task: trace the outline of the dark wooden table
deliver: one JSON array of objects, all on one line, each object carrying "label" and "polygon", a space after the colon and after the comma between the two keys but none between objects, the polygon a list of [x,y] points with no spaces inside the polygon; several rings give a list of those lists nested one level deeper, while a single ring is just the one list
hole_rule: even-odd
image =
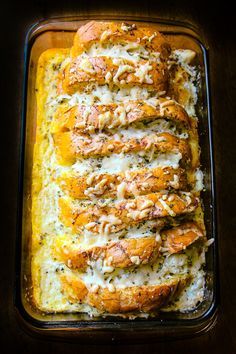
[{"label": "dark wooden table", "polygon": [[[32,353],[70,353],[74,352],[85,353],[171,353],[216,353],[232,354],[236,352],[236,298],[235,294],[236,288],[235,280],[236,268],[236,195],[235,191],[236,151],[236,87],[235,28],[236,18],[233,10],[227,2],[222,1],[220,6],[215,3],[211,8],[206,1],[146,1],[100,1],[94,2],[88,1],[32,1],[28,3],[23,0],[13,4],[10,0],[4,0],[4,6],[1,10],[1,47],[5,47],[1,54],[1,59],[6,59],[2,67],[4,80],[2,85],[1,108],[1,140],[2,144],[1,153],[2,173],[4,178],[2,183],[3,203],[1,228],[2,232],[1,236],[0,309],[1,316],[0,320],[1,352]],[[16,231],[16,203],[19,149],[20,107],[22,91],[23,44],[28,25],[36,21],[54,15],[65,15],[73,12],[77,14],[115,13],[121,15],[125,13],[148,15],[183,20],[189,20],[198,26],[209,45],[210,59],[210,72],[212,92],[213,120],[218,211],[219,254],[220,262],[219,278],[221,291],[221,297],[218,322],[212,331],[197,338],[162,343],[137,345],[115,345],[110,344],[96,346],[71,343],[60,343],[37,339],[26,334],[18,324],[15,318],[13,304],[15,235]]]}]

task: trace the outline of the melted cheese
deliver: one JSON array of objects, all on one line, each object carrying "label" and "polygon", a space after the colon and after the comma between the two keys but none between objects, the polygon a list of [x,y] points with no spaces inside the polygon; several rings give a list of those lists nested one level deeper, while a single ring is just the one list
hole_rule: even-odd
[{"label": "melted cheese", "polygon": [[152,67],[148,61],[146,64],[142,65],[141,64],[139,68],[135,73],[135,77],[136,75],[139,79],[140,84],[141,83],[145,83],[152,84],[153,82],[149,74],[149,71],[152,70]]},{"label": "melted cheese", "polygon": [[145,166],[149,168],[162,167],[170,166],[171,167],[178,168],[180,161],[182,157],[181,153],[170,153],[154,155],[149,159],[149,155],[146,155],[146,157],[135,154],[127,154],[121,153],[119,154],[114,154],[110,156],[96,159],[78,160],[71,168],[76,172],[85,173],[89,173],[95,170],[100,173],[115,173],[124,172],[128,170],[136,170],[141,168]]},{"label": "melted cheese", "polygon": [[133,61],[137,61],[141,59],[147,59],[152,60],[159,61],[160,52],[148,52],[144,47],[137,43],[129,43],[124,45],[117,44],[113,45],[114,44],[107,44],[106,46],[97,44],[93,44],[89,49],[86,54],[91,57],[102,56],[106,56],[116,58],[122,58]]},{"label": "melted cheese", "polygon": [[197,192],[201,191],[201,189],[202,191],[204,187],[203,178],[203,172],[198,168],[195,173],[195,186],[194,190]]},{"label": "melted cheese", "polygon": [[134,70],[132,66],[128,65],[123,65],[118,63],[114,63],[120,66],[119,67],[117,71],[117,72],[113,78],[114,83],[119,84],[120,80],[120,76],[125,73],[128,72],[133,72]]},{"label": "melted cheese", "polygon": [[[193,51],[188,49],[182,50],[184,49],[173,50],[173,57],[176,57],[177,59],[181,64],[182,65],[187,65],[191,64],[191,63],[196,56],[196,52]],[[188,71],[192,71],[194,70],[192,66],[188,67]]]},{"label": "melted cheese", "polygon": [[127,187],[127,183],[123,182],[119,184],[117,188],[117,198],[118,200],[123,199],[124,199],[125,194]]},{"label": "melted cheese", "polygon": [[[82,279],[89,288],[93,285],[98,285],[104,288],[108,286],[111,283],[118,289],[134,286],[151,285],[155,285],[171,279],[180,274],[185,275],[189,272],[195,277],[205,262],[204,253],[203,251],[200,257],[198,257],[198,248],[192,247],[186,251],[186,254],[175,254],[164,258],[160,257],[153,266],[147,265],[143,265],[138,268],[134,267],[133,269],[128,271],[125,269],[115,269],[105,264],[100,260],[92,263],[92,267],[90,267],[86,273],[82,275]],[[199,293],[196,300],[193,295],[191,299],[195,304],[199,299]],[[196,285],[192,284],[192,289],[191,287],[188,292],[192,292]],[[189,259],[193,259],[192,265],[189,267]],[[189,301],[185,305],[189,306]]]},{"label": "melted cheese", "polygon": [[205,281],[205,273],[203,269],[205,262],[205,249],[203,249],[199,255],[196,251],[191,253],[187,251],[188,260],[190,260],[192,264],[191,269],[191,274],[193,275],[193,279],[190,284],[174,303],[162,309],[162,311],[170,311],[177,310],[181,309],[182,312],[187,311],[193,309],[196,305],[202,301],[204,297]]},{"label": "melted cheese", "polygon": [[[51,97],[48,101],[48,105],[54,107],[54,112],[59,103],[66,101],[69,106],[74,106],[78,104],[82,104],[93,105],[94,103],[98,104],[102,104],[117,103],[129,100],[148,100],[153,97],[153,93],[146,88],[139,87],[135,86],[131,88],[114,88],[113,92],[109,89],[109,85],[103,85],[99,86],[95,84],[91,84],[88,88],[88,92],[83,92],[79,94],[75,93],[71,95],[60,95],[56,97],[55,96]],[[157,92],[154,98],[157,98],[164,95],[166,92]]]}]

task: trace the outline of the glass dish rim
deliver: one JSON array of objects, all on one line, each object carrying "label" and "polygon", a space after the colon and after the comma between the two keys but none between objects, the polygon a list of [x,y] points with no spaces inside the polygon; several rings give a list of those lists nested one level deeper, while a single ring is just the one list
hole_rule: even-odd
[{"label": "glass dish rim", "polygon": [[[38,329],[57,329],[78,330],[79,328],[102,329],[111,329],[111,325],[116,330],[128,330],[132,322],[132,328],[143,329],[157,328],[160,326],[168,328],[177,324],[182,328],[187,327],[194,327],[200,325],[209,320],[216,315],[219,302],[218,261],[218,252],[215,193],[215,179],[213,147],[212,120],[210,90],[209,62],[207,45],[202,42],[197,26],[187,21],[178,21],[165,18],[131,15],[133,16],[120,15],[118,16],[106,14],[102,15],[93,15],[87,16],[82,15],[78,16],[71,15],[63,17],[59,16],[55,16],[40,20],[30,25],[25,36],[24,49],[24,59],[21,113],[20,149],[19,156],[19,173],[17,207],[17,227],[15,259],[14,305],[17,313],[22,319]],[[122,21],[123,16],[124,21],[128,21],[145,22],[176,26],[180,28],[185,28],[193,31],[196,37],[186,34],[194,39],[198,43],[201,48],[204,62],[206,93],[206,101],[207,111],[210,166],[211,176],[211,194],[213,210],[212,211],[212,225],[214,237],[213,266],[214,279],[212,300],[208,308],[199,317],[184,319],[158,319],[158,318],[147,320],[138,319],[132,320],[127,319],[117,320],[114,316],[114,320],[108,320],[104,321],[102,317],[98,320],[94,321],[66,320],[55,321],[39,320],[29,314],[24,305],[21,296],[21,264],[22,256],[21,252],[22,246],[22,221],[23,199],[24,175],[25,147],[26,123],[27,97],[28,71],[29,60],[32,46],[34,41],[48,23],[97,20],[110,21],[108,20]]]}]

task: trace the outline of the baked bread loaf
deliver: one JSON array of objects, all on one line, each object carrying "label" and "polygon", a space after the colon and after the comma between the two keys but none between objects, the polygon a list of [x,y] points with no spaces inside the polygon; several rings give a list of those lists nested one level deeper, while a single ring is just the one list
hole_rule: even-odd
[{"label": "baked bread loaf", "polygon": [[196,305],[203,300],[205,279],[204,266],[207,241],[200,193],[203,187],[199,158],[198,121],[195,110],[197,95],[197,70],[191,63],[196,54],[191,50],[171,48],[168,40],[153,27],[140,24],[92,21],[79,28],[75,35],[72,49],[50,49],[43,53],[39,59],[37,75],[37,127],[32,180],[32,291],[34,305],[40,310],[46,312],[85,312],[92,316],[118,315],[129,318],[148,315],[161,311],[186,311],[195,309]]}]

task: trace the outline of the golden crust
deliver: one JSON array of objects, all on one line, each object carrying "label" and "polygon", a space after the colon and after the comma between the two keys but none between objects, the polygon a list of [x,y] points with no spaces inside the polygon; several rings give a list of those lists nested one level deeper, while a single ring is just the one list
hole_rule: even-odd
[{"label": "golden crust", "polygon": [[179,65],[174,65],[173,70],[169,70],[170,77],[169,78],[168,95],[174,99],[181,105],[186,106],[184,107],[188,106],[192,99],[191,91],[189,91],[188,87],[184,83],[189,81],[189,75],[184,69],[184,68]]},{"label": "golden crust", "polygon": [[127,140],[126,137],[118,139],[114,136],[110,136],[102,133],[92,136],[74,133],[69,131],[70,132],[61,132],[53,135],[58,158],[62,164],[71,164],[75,162],[77,158],[81,157],[86,158],[100,156],[108,156],[114,153],[124,153],[154,150],[160,153],[171,152],[181,152],[184,161],[190,161],[190,151],[188,143],[186,139],[181,139],[169,133],[152,133],[140,139],[134,138]]},{"label": "golden crust", "polygon": [[[112,59],[113,58],[99,56],[101,57],[90,57],[86,58],[78,57],[68,64],[62,73],[62,87],[65,93],[72,94],[85,88],[88,84],[95,83],[99,85],[110,84],[120,87],[125,87],[140,86],[150,88],[154,90],[162,92],[167,90],[168,73],[166,64],[162,63],[152,62],[142,60],[137,63],[135,63],[126,59],[119,59],[119,63]],[[145,69],[146,74],[142,74]]]},{"label": "golden crust", "polygon": [[92,21],[79,28],[74,38],[73,48],[72,46],[71,53],[72,57],[75,57],[85,52],[95,43],[100,43],[101,45],[112,44],[138,43],[143,46],[148,50],[154,52],[160,52],[161,58],[168,58],[170,51],[170,46],[164,37],[158,32],[157,32],[150,27],[139,25],[126,24],[110,22],[102,22]]},{"label": "golden crust", "polygon": [[86,297],[88,293],[88,290],[86,286],[83,281],[76,277],[72,275],[64,275],[64,274],[60,276],[60,278],[62,285],[62,290],[67,296],[69,301],[75,301],[75,300],[80,303],[82,303]]},{"label": "golden crust", "polygon": [[92,105],[88,111],[86,105],[79,105],[69,108],[68,106],[60,107],[55,114],[53,123],[52,132],[56,133],[60,131],[73,130],[85,133],[94,133],[98,131],[108,130],[120,127],[125,127],[130,124],[145,121],[151,121],[164,118],[180,124],[187,128],[189,125],[189,118],[187,113],[182,106],[181,106],[175,101],[162,98],[157,99],[159,100],[155,100],[155,105],[148,104],[147,102],[141,100],[129,101],[122,103],[114,103],[103,105],[98,105],[96,104]]},{"label": "golden crust", "polygon": [[71,269],[85,270],[91,261],[96,261],[99,259],[105,261],[107,266],[114,268],[127,268],[136,265],[152,264],[156,260],[160,253],[161,245],[170,254],[181,252],[197,240],[204,237],[204,233],[196,223],[189,222],[173,228],[161,231],[161,237],[162,241],[157,241],[156,237],[148,237],[124,239],[114,242],[110,242],[104,246],[96,246],[86,249],[75,248],[74,246],[67,237],[61,237],[56,240],[53,253],[54,257],[67,265]]},{"label": "golden crust", "polygon": [[165,305],[175,297],[185,287],[189,280],[189,279],[183,278],[165,284],[150,286],[131,287],[129,288],[119,289],[114,292],[110,292],[107,288],[99,290],[97,294],[89,292],[88,297],[88,301],[89,305],[93,306],[103,312],[114,313],[123,313],[136,311],[141,312],[149,312],[158,310],[161,307]]},{"label": "golden crust", "polygon": [[95,291],[89,290],[83,282],[77,277],[72,275],[72,276],[63,275],[61,278],[62,289],[66,294],[68,290],[68,297],[74,302],[83,302],[94,307],[103,313],[109,313],[114,314],[132,312],[149,312],[158,310],[161,307],[165,305],[172,300],[184,289],[191,279],[191,276],[185,276],[174,279],[160,285],[144,286],[138,286],[128,287],[111,291],[107,288],[100,288]]},{"label": "golden crust", "polygon": [[166,230],[162,232],[163,237],[166,238],[165,245],[164,245],[168,250],[170,254],[179,252],[183,250],[190,245],[199,239],[204,237],[204,235],[203,230],[195,223],[189,222],[184,224],[183,223],[180,227],[169,229],[171,230]]},{"label": "golden crust", "polygon": [[185,191],[187,190],[187,180],[185,170],[181,168],[175,169],[171,167],[163,167],[165,168],[143,169],[131,171],[125,173],[113,174],[104,173],[100,174],[71,176],[65,175],[59,178],[58,177],[58,182],[62,189],[62,190],[67,191],[72,198],[81,199],[108,198],[114,198],[120,194],[123,198],[133,197],[137,195],[143,195],[169,189],[173,189]]},{"label": "golden crust", "polygon": [[144,237],[146,238],[123,239],[116,242],[111,242],[106,246],[97,246],[84,250],[72,249],[71,245],[67,245],[63,239],[56,240],[54,255],[58,259],[66,264],[69,268],[74,269],[84,270],[87,268],[88,262],[95,261],[100,259],[106,262],[107,266],[117,268],[127,268],[139,264],[153,263],[159,255],[160,243],[156,241],[155,237]]},{"label": "golden crust", "polygon": [[95,233],[102,232],[116,232],[125,228],[129,225],[137,224],[143,221],[189,213],[195,210],[199,203],[199,199],[191,193],[181,193],[177,194],[171,193],[154,193],[144,196],[137,197],[136,199],[126,200],[116,203],[110,203],[109,205],[101,206],[96,205],[94,206],[73,207],[64,199],[59,199],[60,215],[60,219],[66,226],[71,227],[74,232],[85,229]]}]

